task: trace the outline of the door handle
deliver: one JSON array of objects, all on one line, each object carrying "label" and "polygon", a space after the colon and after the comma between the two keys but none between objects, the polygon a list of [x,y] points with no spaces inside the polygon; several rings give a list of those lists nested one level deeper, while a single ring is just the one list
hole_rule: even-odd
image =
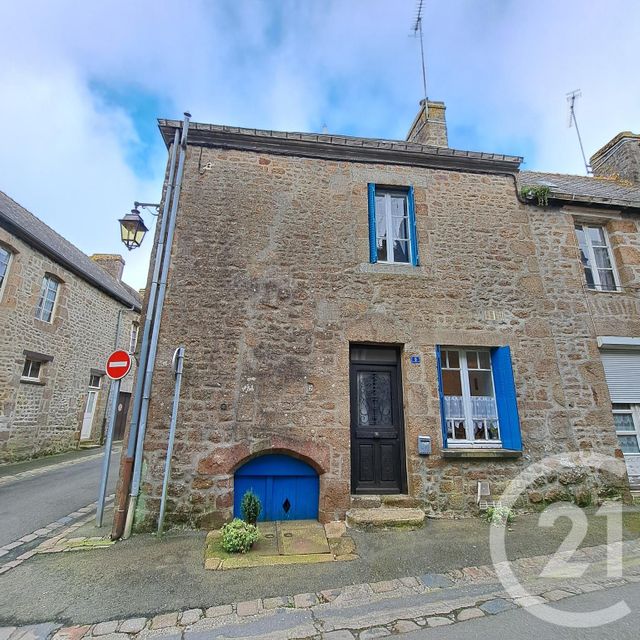
[{"label": "door handle", "polygon": [[380,438],[380,435],[378,431],[375,431],[373,435],[373,438]]}]

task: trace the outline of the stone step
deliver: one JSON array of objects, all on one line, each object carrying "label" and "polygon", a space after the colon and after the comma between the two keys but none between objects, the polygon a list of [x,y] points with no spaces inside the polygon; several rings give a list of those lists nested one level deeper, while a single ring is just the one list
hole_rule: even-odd
[{"label": "stone step", "polygon": [[421,506],[419,500],[411,496],[403,494],[390,494],[386,495],[351,495],[350,500],[350,507],[353,509],[370,509],[384,507],[418,508]]},{"label": "stone step", "polygon": [[92,440],[87,440],[85,441],[80,441],[78,447],[80,449],[92,449],[101,447],[100,443]]},{"label": "stone step", "polygon": [[346,514],[346,522],[349,527],[363,531],[383,529],[393,529],[414,530],[422,527],[425,519],[425,513],[422,509],[382,506],[378,508],[352,508]]}]

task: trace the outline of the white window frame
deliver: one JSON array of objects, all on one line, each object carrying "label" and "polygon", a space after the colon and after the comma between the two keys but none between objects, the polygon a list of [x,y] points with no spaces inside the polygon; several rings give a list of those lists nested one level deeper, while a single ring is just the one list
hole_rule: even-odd
[{"label": "white window frame", "polygon": [[[41,380],[43,361],[33,359],[26,357],[23,366],[23,372],[21,375],[21,380],[33,382],[40,382]],[[38,372],[36,376],[31,375],[33,367],[36,363],[38,366]],[[24,368],[29,362],[28,375],[24,375]]]},{"label": "white window frame", "polygon": [[[583,274],[588,289],[601,292],[617,292],[621,291],[620,281],[609,238],[606,227],[599,224],[589,224],[578,221],[574,224],[577,239],[577,231],[579,226],[582,230],[585,239],[588,261],[591,266],[588,266],[581,263]],[[599,270],[596,261],[594,248],[588,230],[591,228],[601,230],[603,235],[607,252],[612,269],[611,269],[615,285],[615,289],[607,289],[603,288],[600,278]],[[584,274],[586,268],[590,269],[594,285],[593,287],[589,285]],[[578,241],[579,252],[583,250]]]},{"label": "white window frame", "polygon": [[[378,248],[378,240],[384,238],[379,233],[377,210],[378,202],[378,197],[384,197],[384,209],[387,249],[387,260],[376,260],[381,264],[389,264],[412,265],[414,261],[412,245],[412,231],[409,215],[409,192],[401,188],[396,189],[380,187],[379,189],[376,185],[374,198],[375,206],[374,216],[376,223],[376,253]],[[395,261],[394,243],[396,239],[393,230],[393,218],[391,206],[391,199],[392,195],[397,197],[401,195],[404,199],[406,216],[407,238],[396,238],[399,240],[406,241],[407,245],[408,261]]]},{"label": "white window frame", "polygon": [[[502,446],[500,422],[497,416],[497,402],[492,361],[490,349],[478,347],[442,347],[441,352],[458,352],[460,369],[446,367],[443,361],[440,369],[459,372],[461,380],[465,428],[467,439],[448,438],[448,416],[445,415],[445,429],[447,433],[447,447],[497,448],[501,450]],[[489,357],[489,363],[493,398],[496,405],[496,420],[498,431],[498,439],[492,440],[476,440],[469,436],[473,436],[474,422],[469,381],[469,370],[467,362],[467,351],[473,351],[477,353],[486,353]],[[471,369],[471,371],[479,370],[486,371],[486,369]],[[454,427],[451,434],[455,433]],[[442,391],[444,396],[444,388]]]},{"label": "white window frame", "polygon": [[137,347],[138,338],[139,334],[139,324],[136,322],[132,322],[131,327],[130,335],[129,354],[134,354]]},{"label": "white window frame", "polygon": [[[640,456],[640,404],[628,403],[614,403],[612,406],[612,413],[615,415],[631,415],[634,426],[634,430],[619,430],[616,426],[616,436],[634,436],[637,440],[639,451],[637,452],[633,452],[623,453],[624,456]],[[615,407],[620,404],[628,404],[630,408],[626,409],[617,408]]]},{"label": "white window frame", "polygon": [[[99,390],[101,387],[101,382],[102,378],[103,377],[98,374],[90,374],[89,383],[89,389]],[[93,378],[97,378],[98,382],[96,386],[91,383],[93,382]]]},{"label": "white window frame", "polygon": [[13,257],[13,252],[6,247],[0,244],[0,252],[6,252],[8,257],[4,273],[0,282],[0,301],[2,300],[8,276],[10,270]]},{"label": "white window frame", "polygon": [[[41,288],[35,315],[36,319],[51,324],[54,320],[58,302],[61,282],[54,276],[49,274],[45,274],[42,281]],[[43,318],[45,307],[44,303],[46,299],[46,295],[51,288],[50,284],[55,282],[55,295],[50,317],[47,319]]]}]

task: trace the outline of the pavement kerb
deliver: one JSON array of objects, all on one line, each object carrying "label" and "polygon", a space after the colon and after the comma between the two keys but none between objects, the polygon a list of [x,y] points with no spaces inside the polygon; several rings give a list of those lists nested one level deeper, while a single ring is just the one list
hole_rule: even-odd
[{"label": "pavement kerb", "polygon": [[[59,623],[53,622],[25,627],[0,629],[0,640],[18,640],[29,629],[32,638],[59,640],[79,640],[83,638],[102,638],[106,640],[151,640],[164,635],[168,640],[201,638],[201,632],[248,626],[255,630],[260,624],[273,631],[245,637],[280,638],[286,627],[286,638],[312,638],[324,640],[377,637],[402,634],[421,628],[453,624],[476,618],[499,614],[508,610],[554,603],[580,594],[632,583],[640,583],[640,541],[634,540],[623,543],[629,559],[627,574],[622,578],[599,577],[563,582],[547,579],[528,580],[524,585],[530,596],[512,599],[497,580],[492,566],[470,567],[438,575],[451,581],[451,586],[433,587],[427,576],[403,578],[277,598],[268,598],[206,608],[195,608],[143,617],[64,627]],[[552,555],[515,560],[511,563],[516,573],[544,566]],[[584,556],[597,560],[606,557],[607,544],[582,550]],[[37,629],[48,631],[43,636]],[[373,602],[376,611],[370,611]]]},{"label": "pavement kerb", "polygon": [[[79,528],[90,521],[95,517],[96,502],[93,502],[33,532],[0,547],[0,557],[8,555],[13,551],[12,555],[16,555],[21,547],[35,541],[39,538],[44,538],[43,542],[36,547],[20,554],[12,560],[6,561],[0,566],[0,576],[6,573],[38,553],[48,553],[60,551],[72,550],[69,546],[56,547],[55,545]],[[109,504],[114,498],[114,493],[105,498],[105,504]],[[66,529],[59,531],[62,526],[71,524]],[[76,548],[83,548],[78,545]]]}]

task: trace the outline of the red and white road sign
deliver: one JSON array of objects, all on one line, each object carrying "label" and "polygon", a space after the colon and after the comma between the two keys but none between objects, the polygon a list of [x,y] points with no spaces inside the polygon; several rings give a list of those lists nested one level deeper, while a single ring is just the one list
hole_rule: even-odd
[{"label": "red and white road sign", "polygon": [[132,362],[130,354],[123,350],[117,350],[112,353],[107,360],[106,365],[106,372],[108,377],[113,380],[119,380],[126,376],[130,370]]}]

